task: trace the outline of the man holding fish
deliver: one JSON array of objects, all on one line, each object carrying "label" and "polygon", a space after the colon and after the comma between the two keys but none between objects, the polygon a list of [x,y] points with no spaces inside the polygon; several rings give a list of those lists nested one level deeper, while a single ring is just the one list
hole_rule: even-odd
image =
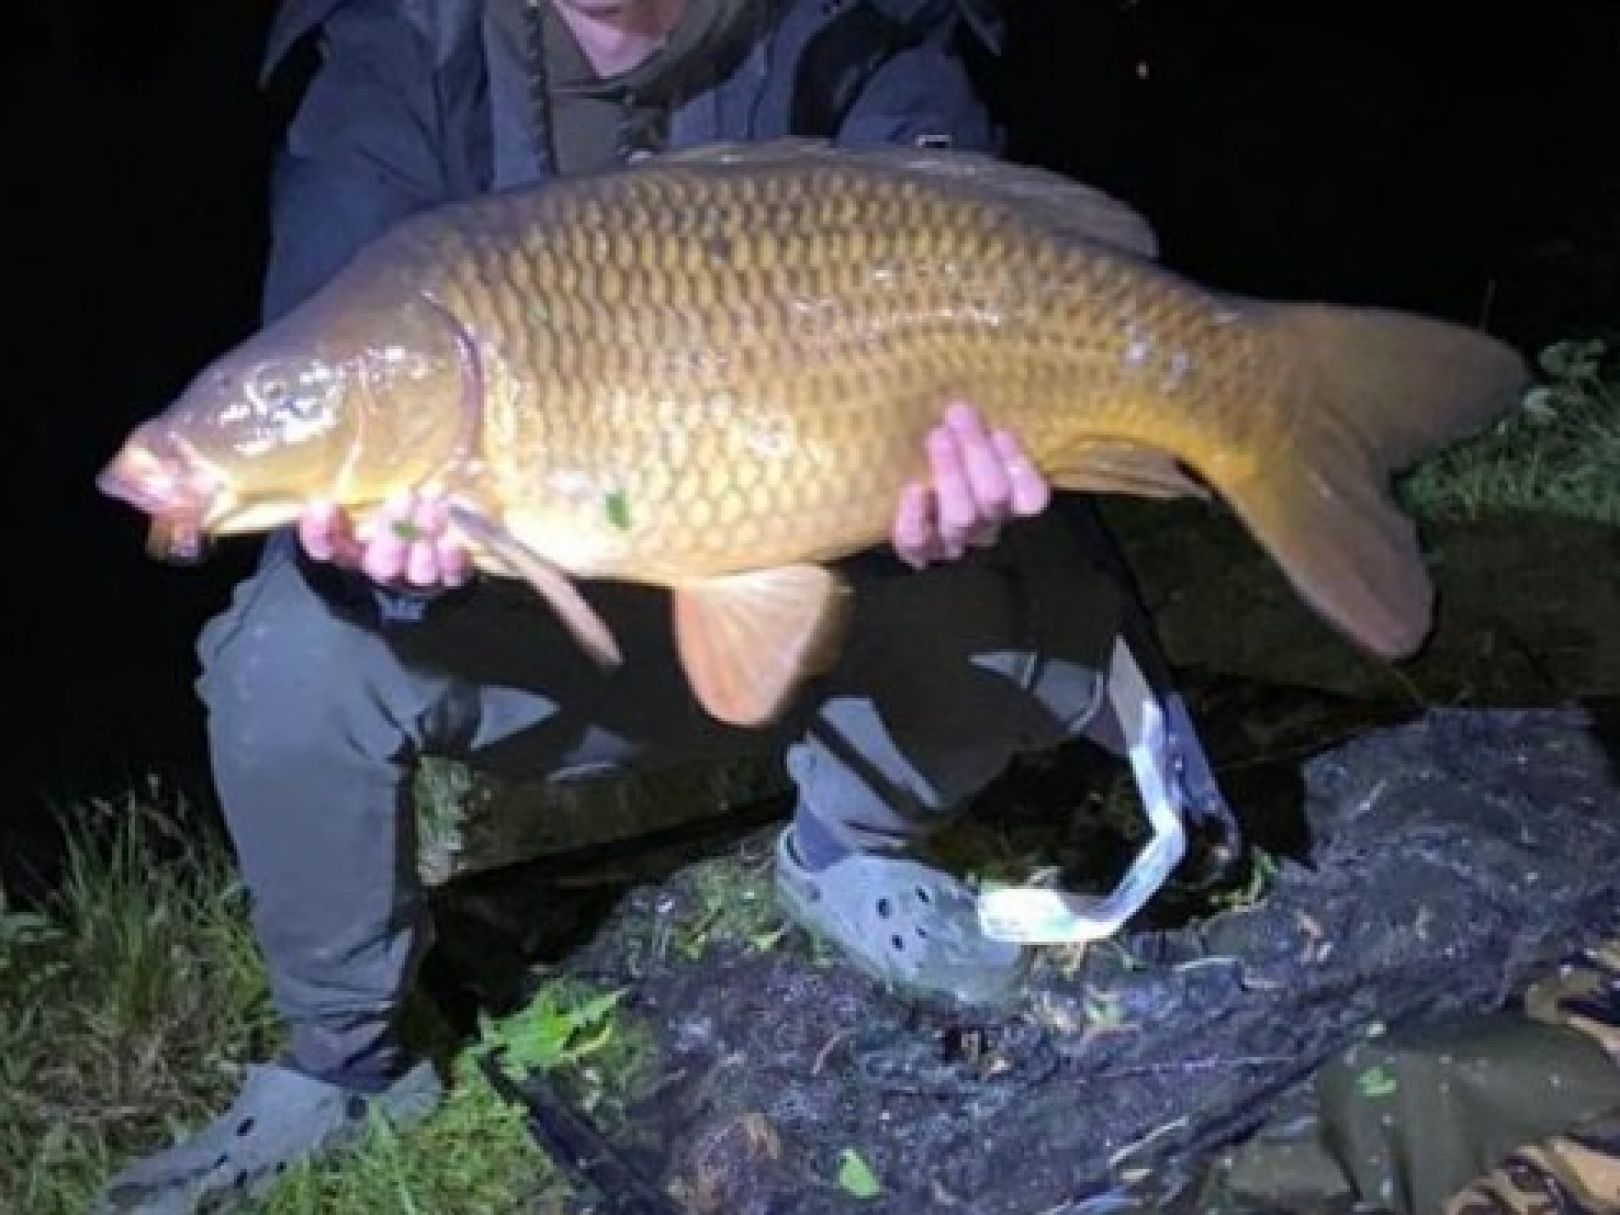
[{"label": "man holding fish", "polygon": [[[562,779],[758,749],[785,750],[799,804],[776,855],[783,910],[884,984],[972,1004],[1013,994],[1028,957],[1018,942],[1107,934],[1138,908],[1182,856],[1182,812],[1222,813],[1183,711],[1152,690],[1154,654],[1127,597],[1050,499],[1052,487],[1172,496],[1222,491],[1312,604],[1371,651],[1396,657],[1422,638],[1429,590],[1408,529],[1376,486],[1384,467],[1480,421],[1520,378],[1517,359],[1473,335],[1407,317],[1271,307],[1204,294],[1153,266],[1152,233],[1126,208],[1073,182],[995,162],[992,131],[959,59],[957,0],[291,0],[272,34],[271,62],[315,28],[324,53],[278,166],[266,330],[202,375],[180,404],[136,433],[103,475],[102,488],[152,513],[159,547],[180,554],[207,534],[277,529],[261,568],[199,640],[213,766],[291,1047],[283,1061],[253,1069],[234,1106],[201,1134],[116,1179],[108,1210],[189,1211],[201,1195],[261,1188],[287,1163],[343,1144],[369,1107],[404,1122],[437,1103],[434,1071],[404,1054],[394,1024],[430,931],[410,859],[410,768],[425,751]],[[1086,903],[1035,890],[976,894],[908,853],[1022,753],[1084,736],[1131,757],[1156,837],[1113,898]],[[597,175],[647,154],[685,149],[665,170]],[[860,160],[772,141],[805,133],[830,138]]]},{"label": "man holding fish", "polygon": [[[424,748],[477,753],[514,745],[507,735],[537,734],[538,763],[584,771],[759,745],[696,720],[672,664],[641,660],[614,676],[616,706],[591,716],[603,697],[560,629],[516,611],[475,578],[465,545],[447,532],[445,502],[406,493],[359,529],[332,503],[314,503],[298,523],[299,554],[284,533],[271,538],[262,568],[200,641],[216,774],[291,1046],[286,1060],[253,1070],[237,1102],[211,1128],[117,1177],[105,1197],[109,1211],[180,1211],[239,1182],[256,1189],[286,1163],[338,1146],[356,1126],[354,1093],[403,1121],[423,1114],[439,1096],[430,1065],[402,1058],[393,1023],[429,933],[406,858],[408,757]],[[318,31],[324,55],[289,134],[274,193],[275,245],[264,294],[267,320],[295,306],[392,221],[455,197],[601,167],[665,145],[788,135],[799,61],[872,23],[901,34],[900,49],[869,65],[831,136],[852,144],[882,141],[992,148],[993,133],[953,46],[957,19],[918,5],[741,4],[740,0],[494,0],[484,4],[293,3],[271,31],[270,66],[305,34]],[[1046,525],[1011,552],[993,546],[1005,521],[1042,514],[1051,491],[1009,434],[988,431],[972,403],[943,401],[926,445],[931,478],[908,486],[894,505],[892,558],[871,557],[868,578],[891,584],[848,667],[894,686],[826,696],[820,725],[787,742],[802,803],[781,849],[786,908],[873,973],[901,987],[979,999],[1005,994],[1019,976],[1024,950],[981,933],[971,896],[952,878],[899,855],[899,849],[958,810],[1024,746],[1051,744],[1082,729],[1100,704],[1098,675],[1120,611],[1113,585],[1096,577],[1061,526]],[[457,676],[455,645],[493,620],[522,661],[508,665],[482,640],[484,675]],[[1039,622],[1014,610],[1016,580],[1033,566],[1047,606]],[[649,641],[666,630],[649,604],[605,597]],[[1006,674],[992,696],[970,695],[975,649]],[[1067,632],[1038,671],[1032,628]],[[479,111],[479,77],[487,79],[489,111]],[[1015,690],[1028,707],[1008,713]]]}]

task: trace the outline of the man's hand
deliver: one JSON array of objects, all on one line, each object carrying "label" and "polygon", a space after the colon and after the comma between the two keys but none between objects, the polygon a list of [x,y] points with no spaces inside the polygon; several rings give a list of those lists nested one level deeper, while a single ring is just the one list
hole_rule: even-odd
[{"label": "man's hand", "polygon": [[1009,432],[987,433],[980,415],[972,406],[960,402],[949,407],[943,423],[930,432],[927,442],[933,485],[910,485],[903,491],[892,531],[892,543],[899,558],[918,570],[935,561],[959,559],[968,548],[993,545],[1008,518],[1036,516],[1049,505],[1051,488]]},{"label": "man's hand", "polygon": [[299,539],[311,558],[361,572],[381,586],[394,590],[438,592],[465,585],[472,573],[468,551],[447,535],[448,514],[444,502],[430,496],[407,493],[392,498],[356,532],[345,512],[329,502],[312,505],[299,520]]}]

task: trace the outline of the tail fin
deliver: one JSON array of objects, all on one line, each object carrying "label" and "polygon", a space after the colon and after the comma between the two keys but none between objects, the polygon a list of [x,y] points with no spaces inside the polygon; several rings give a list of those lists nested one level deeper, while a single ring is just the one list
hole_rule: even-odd
[{"label": "tail fin", "polygon": [[1408,656],[1421,645],[1431,627],[1433,588],[1422,560],[1414,525],[1391,497],[1390,475],[1476,431],[1514,405],[1528,380],[1528,366],[1516,351],[1487,335],[1453,324],[1396,312],[1315,305],[1261,305],[1257,322],[1273,332],[1276,351],[1305,365],[1304,395],[1294,403],[1292,459],[1275,460],[1240,484],[1217,486],[1235,511],[1276,560],[1303,599],[1357,642],[1386,660]]}]

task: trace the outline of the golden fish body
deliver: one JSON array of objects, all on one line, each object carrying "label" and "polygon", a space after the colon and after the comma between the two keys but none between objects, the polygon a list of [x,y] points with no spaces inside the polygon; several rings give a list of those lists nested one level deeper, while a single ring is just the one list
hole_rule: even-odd
[{"label": "golden fish body", "polygon": [[[1221,363],[1261,378],[1251,334],[1222,322],[1218,307],[1110,253],[1064,242],[980,201],[817,160],[732,176],[704,167],[594,181],[478,209],[474,222],[429,229],[424,261],[457,269],[431,289],[479,337],[485,380],[483,453],[493,498],[514,533],[573,573],[663,582],[843,555],[883,536],[904,482],[922,474],[923,436],[955,392],[1021,435],[1036,461],[1050,466],[1082,434],[1143,433],[1211,452],[1234,448],[1218,419],[1159,406],[1195,398],[1199,363]],[[1230,409],[1225,431],[1240,430],[1252,413]]]},{"label": "golden fish body", "polygon": [[1062,488],[1168,496],[1213,491],[1227,500],[1315,606],[1369,649],[1390,655],[1412,649],[1428,626],[1428,584],[1407,524],[1386,495],[1389,471],[1478,426],[1506,406],[1525,376],[1517,353],[1460,327],[1395,313],[1239,300],[1203,289],[1155,264],[1152,232],[1123,205],[1056,175],[970,155],[885,149],[856,153],[791,143],[684,153],[618,172],[460,203],[409,220],[370,246],[316,298],[215,365],[177,406],[137,434],[103,482],[155,513],[151,469],[200,488],[188,501],[204,531],[247,531],[284,523],[318,495],[365,510],[397,488],[431,486],[451,493],[482,566],[530,578],[587,637],[567,578],[614,578],[672,587],[686,665],[705,704],[733,721],[768,718],[835,639],[840,587],[821,565],[883,541],[904,484],[925,477],[924,434],[956,396],[1019,436],[1038,467]]}]

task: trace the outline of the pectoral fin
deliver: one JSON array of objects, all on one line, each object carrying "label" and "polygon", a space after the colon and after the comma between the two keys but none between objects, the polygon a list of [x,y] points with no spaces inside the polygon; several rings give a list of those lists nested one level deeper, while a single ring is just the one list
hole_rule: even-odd
[{"label": "pectoral fin", "polygon": [[797,688],[807,679],[826,669],[835,659],[849,615],[850,592],[840,577],[821,566],[797,565],[728,576],[680,586],[674,592],[674,620],[681,659],[696,696],[707,711],[719,719],[739,726],[761,726],[780,714]]},{"label": "pectoral fin", "polygon": [[604,666],[617,666],[621,661],[621,653],[607,625],[585,599],[565,572],[520,541],[503,526],[466,506],[452,505],[449,509],[451,521],[476,543],[486,547],[513,569],[549,604],[575,639],[595,661]]},{"label": "pectoral fin", "polygon": [[1152,498],[1209,497],[1210,491],[1180,468],[1173,457],[1164,451],[1117,440],[1090,440],[1066,453],[1046,471],[1049,480],[1059,488],[1078,492],[1113,493]]}]

